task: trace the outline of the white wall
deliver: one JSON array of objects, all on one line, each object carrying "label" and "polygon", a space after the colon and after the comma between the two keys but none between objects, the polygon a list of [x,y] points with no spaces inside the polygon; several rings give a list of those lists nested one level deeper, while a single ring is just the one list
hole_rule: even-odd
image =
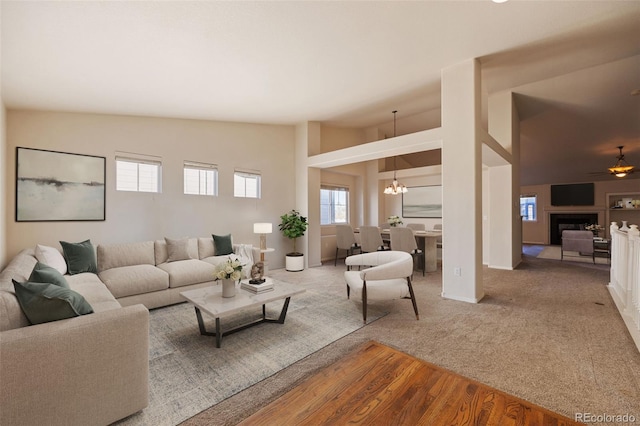
[{"label": "white wall", "polygon": [[[402,214],[402,195],[397,195],[381,194],[380,199],[384,206],[384,214],[379,221],[381,223],[387,222],[387,218],[392,215],[396,215],[402,218],[403,224],[412,223],[424,223],[426,230],[433,229],[434,224],[442,224],[442,218],[404,218]],[[402,170],[397,172],[397,177],[400,183],[408,187],[410,192],[411,187],[438,185],[442,185],[442,177],[440,173],[434,174],[429,174],[420,171],[430,169],[437,170],[441,167],[425,167],[412,170]],[[384,187],[391,183],[392,178],[382,180]]]},{"label": "white wall", "polygon": [[[15,212],[15,146],[103,156],[107,159],[106,221],[93,222],[16,222],[12,219],[7,221],[6,252],[11,257],[22,249],[40,243],[58,247],[58,240],[79,241],[89,238],[96,244],[160,239],[164,237],[199,236],[232,233],[235,242],[259,245],[259,237],[253,234],[253,222],[273,222],[275,232],[267,237],[267,244],[277,251],[266,255],[272,269],[284,267],[284,254],[290,243],[278,230],[279,216],[295,207],[294,148],[294,127],[192,120],[107,115],[8,110],[7,115],[6,175],[9,181],[2,198],[7,203],[5,211]],[[121,151],[160,156],[163,163],[163,193],[155,194],[115,191],[115,151]],[[217,164],[219,173],[219,197],[183,195],[183,160],[193,160]],[[256,170],[262,172],[262,199],[233,198],[233,173],[235,168]]]},{"label": "white wall", "polygon": [[6,239],[7,219],[7,188],[9,185],[9,175],[7,174],[6,159],[7,146],[6,141],[6,111],[4,105],[0,99],[0,184],[0,270],[4,267],[8,261],[6,251],[7,237]]}]

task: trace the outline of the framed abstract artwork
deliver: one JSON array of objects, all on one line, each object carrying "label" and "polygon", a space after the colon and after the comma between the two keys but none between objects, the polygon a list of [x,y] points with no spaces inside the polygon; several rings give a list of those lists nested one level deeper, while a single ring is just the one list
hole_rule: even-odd
[{"label": "framed abstract artwork", "polygon": [[105,204],[106,158],[102,157],[29,148],[17,147],[16,158],[16,203],[15,218],[17,222],[44,221],[105,221]]},{"label": "framed abstract artwork", "polygon": [[408,187],[408,192],[402,194],[402,214],[404,218],[442,218],[442,185],[433,185],[431,186]]}]

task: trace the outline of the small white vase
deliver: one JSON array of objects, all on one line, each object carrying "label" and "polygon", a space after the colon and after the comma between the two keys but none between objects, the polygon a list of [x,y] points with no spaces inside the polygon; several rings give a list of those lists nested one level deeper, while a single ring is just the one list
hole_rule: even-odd
[{"label": "small white vase", "polygon": [[628,227],[628,222],[623,220],[622,222],[622,226],[618,229],[621,231],[627,231],[631,228]]},{"label": "small white vase", "polygon": [[236,294],[235,281],[231,279],[223,279],[222,282],[222,297],[227,298],[234,297]]}]

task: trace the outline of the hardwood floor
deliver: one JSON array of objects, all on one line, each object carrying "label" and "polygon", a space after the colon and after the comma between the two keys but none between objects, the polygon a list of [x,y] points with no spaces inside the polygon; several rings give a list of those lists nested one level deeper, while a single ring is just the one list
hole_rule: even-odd
[{"label": "hardwood floor", "polygon": [[342,425],[349,424],[374,425],[576,425],[580,423],[446,370],[371,340],[340,361],[325,368],[243,421],[240,425]]}]

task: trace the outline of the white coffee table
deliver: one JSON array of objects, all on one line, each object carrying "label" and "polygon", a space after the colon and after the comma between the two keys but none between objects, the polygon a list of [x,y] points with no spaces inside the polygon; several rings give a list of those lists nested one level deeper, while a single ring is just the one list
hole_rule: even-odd
[{"label": "white coffee table", "polygon": [[[216,336],[216,347],[220,349],[222,337],[264,322],[283,324],[285,320],[290,298],[295,295],[305,292],[303,287],[279,281],[273,279],[274,285],[273,290],[258,294],[242,289],[237,285],[235,297],[222,298],[222,285],[214,285],[198,289],[185,291],[180,293],[188,302],[194,305],[201,335]],[[221,317],[245,310],[262,305],[262,318],[257,320],[225,331],[221,331]],[[284,305],[278,318],[267,318],[265,304],[284,299]],[[201,312],[215,318],[215,332],[206,331]]]}]

